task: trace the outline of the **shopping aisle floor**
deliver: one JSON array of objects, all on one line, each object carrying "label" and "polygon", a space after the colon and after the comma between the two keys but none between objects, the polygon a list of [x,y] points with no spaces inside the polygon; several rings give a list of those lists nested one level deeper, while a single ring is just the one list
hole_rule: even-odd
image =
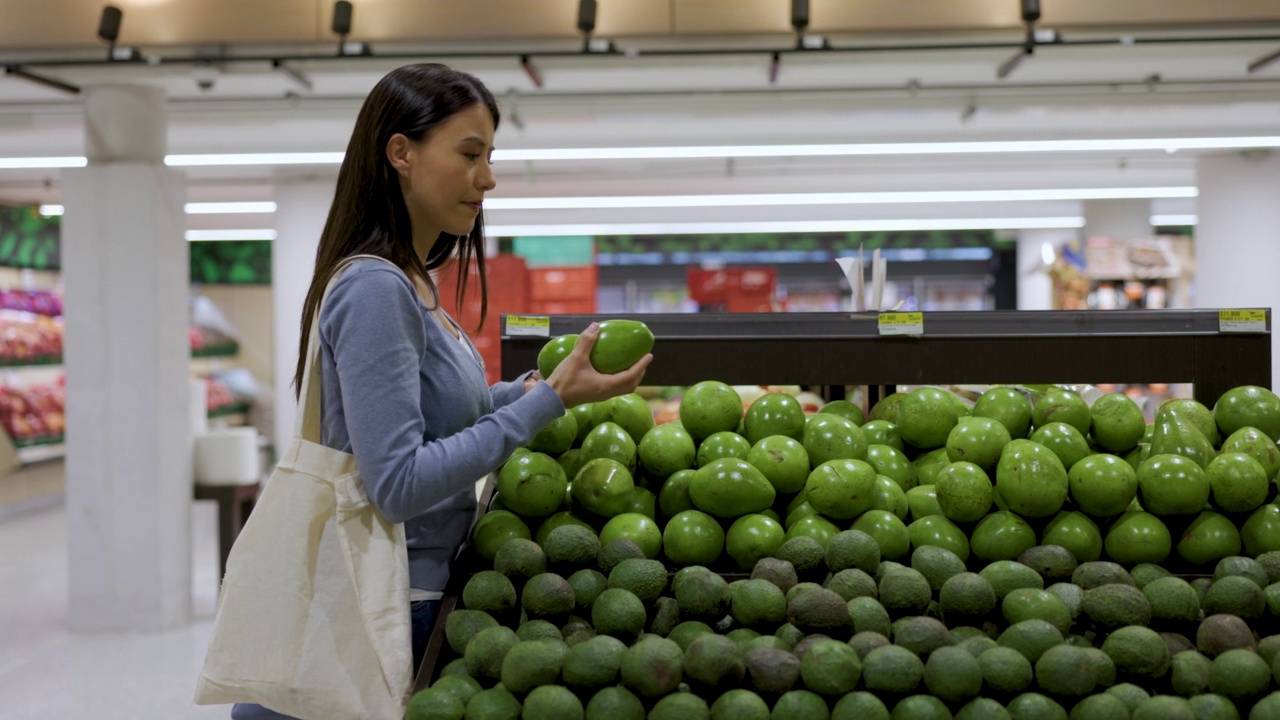
[{"label": "shopping aisle floor", "polygon": [[67,515],[62,504],[0,518],[0,720],[178,720],[229,717],[230,706],[195,706],[192,701],[194,685],[211,629],[218,582],[216,508],[212,502],[193,503],[193,574],[194,622],[185,628],[158,634],[72,634],[67,630]]}]

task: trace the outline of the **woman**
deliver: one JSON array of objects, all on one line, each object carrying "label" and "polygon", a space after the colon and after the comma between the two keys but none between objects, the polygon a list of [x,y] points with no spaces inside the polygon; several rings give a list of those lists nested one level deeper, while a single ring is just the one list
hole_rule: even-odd
[{"label": "woman", "polygon": [[[433,63],[401,67],[385,76],[371,92],[360,111],[338,178],[335,196],[318,248],[315,272],[303,309],[300,357],[294,387],[301,387],[310,326],[335,268],[351,255],[371,254],[387,260],[359,259],[342,270],[320,314],[323,444],[353,454],[371,503],[390,521],[405,524],[410,573],[414,664],[419,666],[449,571],[449,564],[468,535],[476,505],[475,482],[496,468],[546,424],[575,405],[631,392],[640,382],[651,355],[620,374],[604,375],[594,371],[587,357],[599,331],[588,327],[573,353],[545,380],[533,372],[514,382],[487,387],[478,352],[442,307],[428,272],[456,257],[461,298],[471,260],[475,260],[484,297],[482,200],[496,185],[489,163],[500,115],[492,94],[474,77]],[[238,704],[231,714],[236,719],[285,717],[256,705]]]}]

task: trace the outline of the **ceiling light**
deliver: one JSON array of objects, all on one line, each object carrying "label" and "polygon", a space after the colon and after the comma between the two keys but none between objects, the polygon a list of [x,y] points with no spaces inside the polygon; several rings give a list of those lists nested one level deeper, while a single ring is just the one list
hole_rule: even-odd
[{"label": "ceiling light", "polygon": [[[274,213],[277,209],[277,203],[269,201],[262,202],[219,202],[185,203],[184,208],[185,214],[237,214]],[[59,216],[64,214],[64,206],[59,204],[39,205],[39,213],[44,216]]]},{"label": "ceiling light", "polygon": [[495,210],[705,207],[838,205],[1042,201],[1057,201],[1111,199],[1194,198],[1199,194],[1196,187],[1165,187],[999,190],[874,192],[693,195],[651,196],[504,198],[488,198],[484,204],[486,209]]},{"label": "ceiling light", "polygon": [[260,202],[189,202],[184,205],[184,209],[187,214],[239,214],[262,213],[274,213],[277,209],[277,203],[270,201]]},{"label": "ceiling light", "polygon": [[86,157],[63,156],[59,157],[34,157],[0,158],[0,169],[32,169],[55,168],[73,168],[84,167],[88,164]]},{"label": "ceiling light", "polygon": [[1061,217],[914,219],[777,222],[658,223],[530,225],[486,225],[486,234],[492,237],[604,236],[611,235],[666,235],[776,233],[904,232],[942,230],[1066,229],[1084,227],[1084,218],[1079,216]]},{"label": "ceiling light", "polygon": [[493,161],[648,159],[738,158],[753,157],[932,155],[1128,151],[1162,151],[1167,153],[1196,149],[1235,149],[1280,147],[1280,136],[1253,136],[1247,137],[1091,139],[1055,140],[832,144],[794,145],[692,146],[536,149],[494,150]]},{"label": "ceiling light", "polygon": [[189,241],[240,241],[263,240],[275,240],[277,236],[277,231],[273,229],[223,229],[219,230],[186,230],[185,239]]},{"label": "ceiling light", "polygon": [[169,166],[180,167],[203,166],[240,166],[318,164],[340,164],[344,156],[344,152],[301,152],[297,153],[256,153],[167,155],[164,163]]},{"label": "ceiling light", "polygon": [[[1170,153],[1185,150],[1280,148],[1280,136],[1234,136],[1230,137],[1097,139],[839,144],[564,148],[494,150],[494,162],[553,160],[677,159],[769,157],[935,155],[974,154],[1156,151]],[[165,156],[168,166],[324,165],[342,163],[344,152],[280,152],[276,153],[191,154]],[[83,167],[87,164],[84,156],[0,158],[0,169]]]},{"label": "ceiling light", "polygon": [[1198,216],[1193,214],[1181,215],[1169,214],[1167,215],[1152,215],[1150,218],[1150,225],[1158,227],[1183,226],[1193,226],[1198,224]]}]

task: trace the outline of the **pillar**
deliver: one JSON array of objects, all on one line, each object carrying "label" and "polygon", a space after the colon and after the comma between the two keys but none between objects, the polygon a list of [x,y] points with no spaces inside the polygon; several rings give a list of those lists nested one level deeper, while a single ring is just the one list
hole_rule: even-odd
[{"label": "pillar", "polygon": [[305,179],[280,183],[276,191],[277,210],[275,215],[277,236],[272,249],[272,290],[274,319],[275,405],[274,443],[278,453],[287,448],[293,432],[296,413],[296,399],[293,385],[299,349],[301,315],[306,294],[312,278],[317,247],[331,204],[335,186],[334,180]]},{"label": "pillar", "polygon": [[162,88],[147,86],[101,86],[86,89],[85,104],[87,168],[63,170],[62,258],[66,297],[64,362],[67,379],[67,516],[69,547],[69,625],[73,631],[158,631],[186,625],[191,620],[191,536],[192,473],[188,376],[190,352],[188,334],[189,258],[184,233],[185,176],[164,166],[166,139],[165,97]]},{"label": "pillar", "polygon": [[1018,231],[1017,242],[1017,310],[1053,310],[1053,283],[1049,271],[1049,263],[1045,263],[1044,254],[1046,246],[1056,254],[1061,246],[1075,239],[1077,231],[1068,229],[1026,229]]},{"label": "pillar", "polygon": [[1086,200],[1081,203],[1085,220],[1084,237],[1097,236],[1119,238],[1137,238],[1152,237],[1154,228],[1150,225],[1151,203],[1149,199],[1121,199],[1117,200]]},{"label": "pillar", "polygon": [[[1198,158],[1196,164],[1197,183],[1199,190],[1195,244],[1195,306],[1203,308],[1261,308],[1280,309],[1280,287],[1275,280],[1276,268],[1280,266],[1280,155],[1263,150]],[[1272,325],[1272,388],[1280,363],[1280,336]]]}]

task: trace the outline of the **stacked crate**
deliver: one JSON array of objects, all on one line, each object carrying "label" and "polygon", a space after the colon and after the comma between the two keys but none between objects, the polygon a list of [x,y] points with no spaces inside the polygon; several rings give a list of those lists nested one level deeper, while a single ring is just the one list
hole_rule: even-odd
[{"label": "stacked crate", "polygon": [[596,309],[596,295],[598,278],[597,269],[594,265],[571,267],[540,267],[529,270],[529,312],[533,314],[593,314]]},{"label": "stacked crate", "polygon": [[512,255],[498,255],[486,259],[486,273],[488,289],[488,301],[487,316],[483,327],[479,327],[480,316],[479,281],[473,264],[464,302],[459,306],[456,301],[457,269],[455,264],[447,265],[437,273],[436,280],[444,305],[469,335],[484,360],[487,380],[491,384],[498,382],[501,376],[500,357],[500,315],[532,312],[530,301],[530,273],[523,258]]}]

